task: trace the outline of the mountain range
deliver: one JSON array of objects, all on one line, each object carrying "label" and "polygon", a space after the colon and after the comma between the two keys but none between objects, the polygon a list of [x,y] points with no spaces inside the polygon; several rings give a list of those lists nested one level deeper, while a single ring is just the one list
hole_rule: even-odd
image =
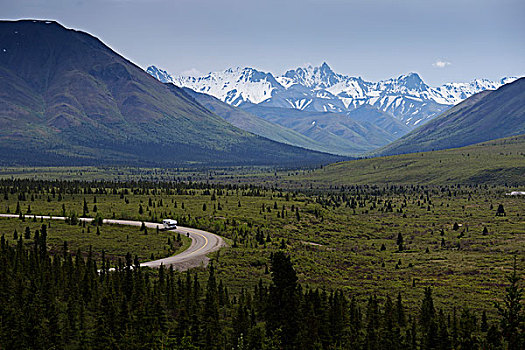
[{"label": "mountain range", "polygon": [[336,156],[307,150],[269,140],[237,128],[204,107],[180,88],[172,84],[163,84],[89,34],[65,28],[54,21],[23,20],[19,21],[0,21],[0,127],[0,164],[70,165],[75,164],[119,164],[176,166],[187,165],[263,164],[288,165],[321,164],[343,159]]},{"label": "mountain range", "polygon": [[377,115],[382,114],[396,119],[408,127],[408,130],[413,129],[445,111],[454,105],[475,94],[487,90],[494,90],[505,84],[515,81],[516,77],[506,77],[496,81],[485,79],[477,79],[469,83],[448,83],[438,87],[429,87],[416,72],[377,82],[366,81],[359,77],[348,76],[334,72],[326,62],[317,67],[307,66],[289,70],[282,75],[278,76],[251,68],[231,68],[221,72],[212,72],[202,76],[172,76],[166,71],[153,66],[147,67],[147,72],[161,81],[192,89],[197,92],[209,94],[233,106],[248,108],[254,105],[265,107],[287,108],[311,112],[325,112],[340,113],[349,115],[356,109],[363,106],[373,107],[366,110],[373,114],[365,118],[362,110],[360,115],[369,122],[373,122]]}]

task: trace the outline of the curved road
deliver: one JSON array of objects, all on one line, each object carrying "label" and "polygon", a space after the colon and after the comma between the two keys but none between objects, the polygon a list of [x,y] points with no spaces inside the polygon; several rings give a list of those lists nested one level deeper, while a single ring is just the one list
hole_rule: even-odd
[{"label": "curved road", "polygon": [[[188,236],[192,241],[190,247],[178,254],[162,259],[141,263],[140,265],[144,267],[152,267],[157,268],[162,265],[167,266],[172,266],[179,270],[184,270],[202,265],[206,265],[209,260],[206,255],[219,249],[226,244],[221,237],[209,232],[192,228],[177,226],[177,229],[169,230]],[[136,226],[142,226],[142,221],[104,219],[102,223]],[[57,216],[47,216],[35,215],[37,219],[42,219],[65,220],[65,217]],[[146,227],[156,229],[157,227],[162,228],[162,224],[145,222]],[[20,215],[12,214],[0,214],[0,217],[13,218],[18,218]],[[93,218],[78,218],[81,221],[91,222]],[[25,215],[28,219],[33,218],[33,215]]]}]

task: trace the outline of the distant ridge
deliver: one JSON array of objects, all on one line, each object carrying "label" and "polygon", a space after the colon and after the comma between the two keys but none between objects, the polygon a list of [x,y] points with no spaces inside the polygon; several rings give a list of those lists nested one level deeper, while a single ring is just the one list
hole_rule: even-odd
[{"label": "distant ridge", "polygon": [[[237,107],[232,106],[210,95],[196,92],[188,88],[183,88],[184,92],[195,99],[199,103],[214,113],[222,117],[231,124],[241,129],[272,140],[279,142],[317,151],[333,153],[337,153],[337,151],[318,142],[293,130],[271,122],[252,114],[245,110]],[[346,152],[339,152],[343,154]]]},{"label": "distant ridge", "polygon": [[396,139],[392,134],[377,126],[366,121],[358,122],[347,115],[339,113],[303,111],[294,109],[273,107],[266,107],[259,105],[253,105],[245,110],[275,124],[292,129],[329,148],[334,153],[354,155],[363,153],[370,151],[386,144]]},{"label": "distant ridge", "polygon": [[[360,107],[347,116],[342,114],[326,112],[309,112],[283,108],[262,107],[255,104],[249,108],[241,108],[232,106],[210,95],[196,92],[188,88],[183,88],[184,92],[191,96],[198,102],[233,125],[242,129],[275,141],[313,150],[348,156],[352,156],[375,149],[397,139],[392,135],[397,133],[404,134],[409,130],[403,124],[375,109],[374,110],[379,116],[374,115],[374,120],[370,122],[364,118],[358,122],[352,117],[361,118],[360,111],[368,109],[366,106]],[[366,111],[364,115],[369,117],[370,113]],[[385,131],[381,126],[390,131]]]}]

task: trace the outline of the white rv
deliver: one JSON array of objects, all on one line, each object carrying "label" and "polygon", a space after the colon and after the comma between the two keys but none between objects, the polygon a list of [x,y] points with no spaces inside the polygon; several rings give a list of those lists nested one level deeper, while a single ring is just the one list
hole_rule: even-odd
[{"label": "white rv", "polygon": [[162,222],[163,225],[165,230],[174,229],[178,228],[177,227],[177,222],[176,220],[168,219],[164,219]]}]

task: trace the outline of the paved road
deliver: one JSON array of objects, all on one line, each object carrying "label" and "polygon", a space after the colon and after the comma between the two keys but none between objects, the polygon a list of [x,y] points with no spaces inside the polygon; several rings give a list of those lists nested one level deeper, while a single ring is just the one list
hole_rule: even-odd
[{"label": "paved road", "polygon": [[[192,240],[190,247],[179,254],[165,258],[157,260],[141,263],[141,266],[152,267],[158,267],[161,265],[168,266],[172,265],[175,269],[184,270],[202,265],[206,266],[209,259],[206,255],[219,249],[225,245],[224,241],[221,237],[209,232],[192,228],[177,226],[177,228],[171,231],[186,235]],[[123,220],[105,219],[102,221],[106,224],[114,224],[136,226],[141,226],[143,222],[139,221]],[[42,219],[65,220],[65,217],[57,216],[44,216],[36,215],[36,219]],[[156,229],[157,227],[162,228],[162,225],[157,223],[145,222],[146,227]],[[0,217],[14,218],[18,218],[20,215],[10,214],[0,214]],[[78,218],[81,221],[91,222],[93,218]],[[26,218],[33,218],[33,215],[27,215]]]}]

